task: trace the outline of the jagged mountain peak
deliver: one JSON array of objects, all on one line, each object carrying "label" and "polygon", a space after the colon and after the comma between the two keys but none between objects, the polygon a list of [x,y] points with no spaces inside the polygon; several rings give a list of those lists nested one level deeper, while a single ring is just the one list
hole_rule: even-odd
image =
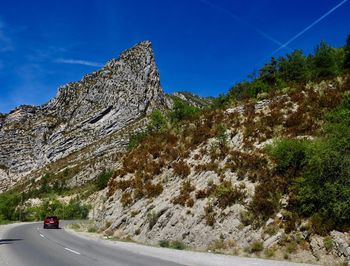
[{"label": "jagged mountain peak", "polygon": [[[160,83],[159,73],[150,41],[144,41],[121,53],[117,59],[112,59],[102,68],[85,76],[79,81],[70,83],[59,88],[57,95],[45,105],[36,107],[28,106],[18,107],[8,115],[3,117],[0,124],[0,165],[4,165],[5,172],[0,170],[0,191],[3,183],[8,184],[9,180],[18,180],[22,175],[66,156],[104,138],[106,136],[124,129],[153,110],[166,108],[167,101]],[[16,158],[12,155],[16,150]],[[116,143],[116,148],[121,145]]]}]

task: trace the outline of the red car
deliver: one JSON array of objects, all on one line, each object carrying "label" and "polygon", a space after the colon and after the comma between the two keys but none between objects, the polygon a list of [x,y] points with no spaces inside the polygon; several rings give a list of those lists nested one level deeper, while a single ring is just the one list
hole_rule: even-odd
[{"label": "red car", "polygon": [[53,228],[59,229],[59,220],[57,216],[47,216],[44,221],[43,229],[44,227],[44,229]]}]

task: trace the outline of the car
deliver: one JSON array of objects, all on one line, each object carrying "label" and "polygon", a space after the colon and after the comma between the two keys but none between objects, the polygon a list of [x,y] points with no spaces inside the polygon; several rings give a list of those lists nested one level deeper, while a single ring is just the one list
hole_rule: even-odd
[{"label": "car", "polygon": [[43,228],[46,229],[50,228],[54,228],[59,229],[59,220],[57,216],[46,216],[44,220]]}]

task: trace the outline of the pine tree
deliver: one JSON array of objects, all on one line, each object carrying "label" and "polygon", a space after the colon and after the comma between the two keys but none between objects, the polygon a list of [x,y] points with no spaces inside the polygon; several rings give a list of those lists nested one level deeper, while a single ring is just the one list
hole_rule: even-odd
[{"label": "pine tree", "polygon": [[347,40],[346,45],[344,50],[345,50],[344,67],[346,69],[350,69],[350,33],[347,38]]},{"label": "pine tree", "polygon": [[310,70],[308,67],[307,60],[305,56],[304,55],[302,50],[295,50],[293,53],[289,54],[285,57],[282,57],[279,62],[279,74],[281,79],[287,82],[304,82],[310,79]]},{"label": "pine tree", "polygon": [[324,41],[322,41],[316,48],[315,55],[313,59],[315,69],[317,78],[322,78],[334,76],[338,75],[340,72],[340,70],[337,63],[337,58],[336,54],[335,49],[330,46]]}]

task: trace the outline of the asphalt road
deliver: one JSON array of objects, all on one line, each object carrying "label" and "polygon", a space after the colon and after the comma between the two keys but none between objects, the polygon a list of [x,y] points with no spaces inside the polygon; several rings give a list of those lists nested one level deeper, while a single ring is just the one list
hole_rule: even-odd
[{"label": "asphalt road", "polygon": [[151,266],[200,265],[211,266],[218,265],[222,266],[241,265],[296,265],[296,264],[284,261],[277,261],[238,257],[188,251],[183,251],[145,246],[133,243],[129,243],[103,240],[80,235],[61,229],[42,229],[42,223],[27,223],[16,225],[10,225],[0,230],[0,265],[19,266],[39,266],[43,265],[58,266],[77,266],[81,265],[88,266],[100,265],[127,266]]},{"label": "asphalt road", "polygon": [[69,233],[62,229],[42,229],[42,223],[20,225],[12,228],[6,232],[0,241],[0,249],[5,249],[6,256],[5,260],[12,266],[36,266],[47,265],[54,266],[71,265],[77,266],[82,265],[86,266],[95,265],[117,265],[115,266],[136,265],[145,266],[154,265],[161,266],[168,265],[175,266],[182,265],[176,263],[152,257],[136,254],[126,250],[121,249],[117,249],[113,247],[85,239]]}]

